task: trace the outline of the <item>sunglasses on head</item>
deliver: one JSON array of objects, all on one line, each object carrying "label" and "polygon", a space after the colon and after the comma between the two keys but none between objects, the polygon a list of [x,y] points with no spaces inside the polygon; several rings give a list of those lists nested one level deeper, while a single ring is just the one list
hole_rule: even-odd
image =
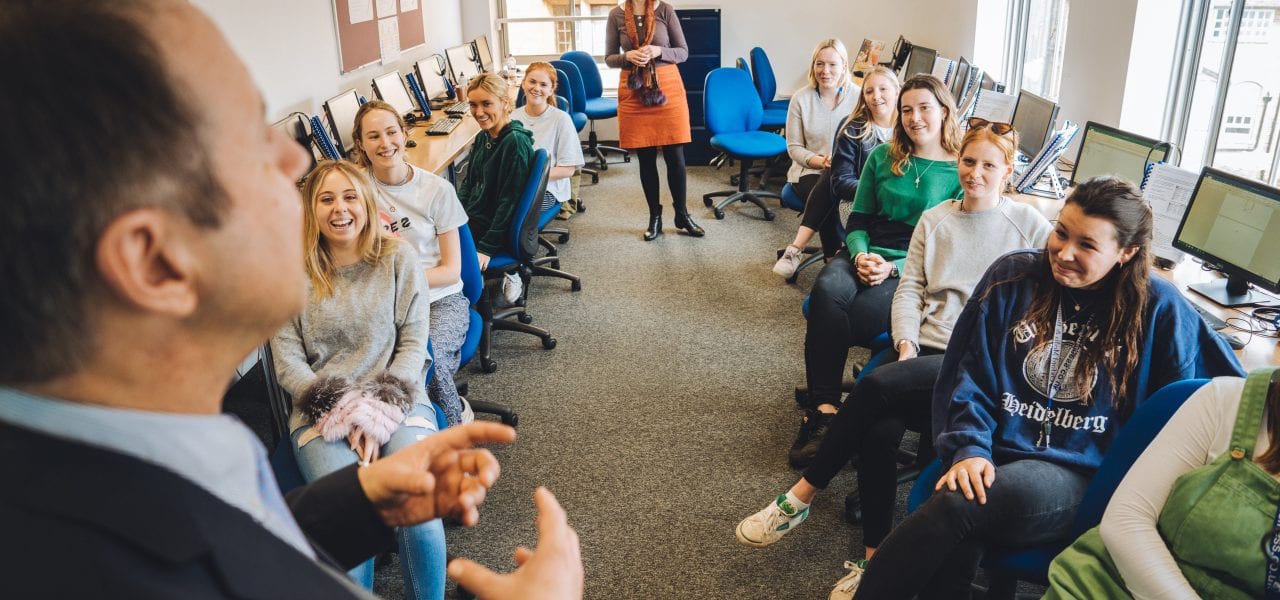
[{"label": "sunglasses on head", "polygon": [[1006,135],[1014,130],[1013,126],[1007,123],[995,122],[989,121],[980,117],[971,117],[968,121],[968,125],[970,130],[986,127],[990,127],[993,133],[997,135]]}]

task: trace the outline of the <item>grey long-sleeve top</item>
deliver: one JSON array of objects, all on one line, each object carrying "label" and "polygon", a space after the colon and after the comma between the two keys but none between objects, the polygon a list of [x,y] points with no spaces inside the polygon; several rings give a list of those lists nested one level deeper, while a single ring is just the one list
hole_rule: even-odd
[{"label": "grey long-sleeve top", "polygon": [[[333,296],[321,297],[309,286],[306,305],[302,313],[286,324],[270,341],[279,383],[297,402],[308,388],[322,376],[347,377],[356,383],[371,378],[384,370],[410,384],[416,403],[427,404],[424,383],[428,365],[429,303],[425,278],[412,245],[398,242],[396,252],[373,264],[361,262],[337,269]],[[309,424],[296,409],[290,419],[290,431]]]},{"label": "grey long-sleeve top", "polygon": [[908,340],[921,346],[942,350],[946,348],[956,322],[979,281],[992,263],[1001,256],[1014,250],[1043,247],[1053,228],[1043,215],[1033,207],[1002,197],[997,206],[980,212],[961,212],[960,201],[947,201],[925,211],[921,216],[912,235],[900,281],[892,302],[891,319],[893,343]]},{"label": "grey long-sleeve top", "polygon": [[[656,62],[657,66],[681,63],[688,59],[688,48],[679,20],[673,7],[664,1],[655,5],[655,19],[658,25],[651,43],[662,48],[662,53]],[[635,49],[626,31],[624,6],[618,6],[611,10],[607,21],[605,42],[606,64],[612,68],[628,68],[632,65],[624,56],[625,52]],[[639,37],[643,39],[650,24],[645,23],[643,27],[638,27]]]}]

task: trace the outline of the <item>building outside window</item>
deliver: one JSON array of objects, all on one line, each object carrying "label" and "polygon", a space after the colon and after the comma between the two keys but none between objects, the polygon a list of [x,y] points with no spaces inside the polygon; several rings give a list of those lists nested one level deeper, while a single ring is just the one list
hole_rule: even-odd
[{"label": "building outside window", "polygon": [[609,11],[618,4],[616,0],[501,0],[497,3],[500,45],[504,53],[513,55],[518,65],[526,65],[532,62],[555,60],[567,51],[578,50],[588,52],[596,58],[606,90],[615,88],[618,80],[617,70],[608,68],[603,65],[606,21]]},{"label": "building outside window", "polygon": [[[1182,166],[1193,170],[1208,165],[1275,185],[1280,135],[1277,118],[1280,90],[1280,45],[1273,34],[1280,0],[1202,0],[1207,5],[1199,62],[1190,80],[1181,83],[1192,91],[1181,134],[1183,151]],[[1194,0],[1186,6],[1194,8]]]},{"label": "building outside window", "polygon": [[1059,94],[1068,18],[1068,0],[1014,0],[1015,5],[1022,4],[1026,17],[1020,81],[1021,89],[1056,101]]}]

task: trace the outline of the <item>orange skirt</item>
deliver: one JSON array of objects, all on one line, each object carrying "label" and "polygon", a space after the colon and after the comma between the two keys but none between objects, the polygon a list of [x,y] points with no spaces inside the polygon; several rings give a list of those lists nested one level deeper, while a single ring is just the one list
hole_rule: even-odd
[{"label": "orange skirt", "polygon": [[620,147],[629,149],[691,143],[690,119],[685,89],[677,65],[668,64],[657,67],[656,72],[660,88],[668,101],[662,106],[643,106],[639,95],[628,88],[627,83],[628,70],[621,71],[618,92],[618,122]]}]

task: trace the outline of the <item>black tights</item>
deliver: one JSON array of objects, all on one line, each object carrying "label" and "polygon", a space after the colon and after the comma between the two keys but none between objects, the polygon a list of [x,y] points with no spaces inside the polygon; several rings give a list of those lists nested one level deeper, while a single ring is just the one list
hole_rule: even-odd
[{"label": "black tights", "polygon": [[651,216],[660,216],[662,211],[660,203],[660,194],[657,164],[657,151],[661,148],[666,166],[668,186],[671,194],[673,207],[677,214],[686,214],[686,168],[682,143],[663,146],[634,149],[639,160],[641,183]]}]

